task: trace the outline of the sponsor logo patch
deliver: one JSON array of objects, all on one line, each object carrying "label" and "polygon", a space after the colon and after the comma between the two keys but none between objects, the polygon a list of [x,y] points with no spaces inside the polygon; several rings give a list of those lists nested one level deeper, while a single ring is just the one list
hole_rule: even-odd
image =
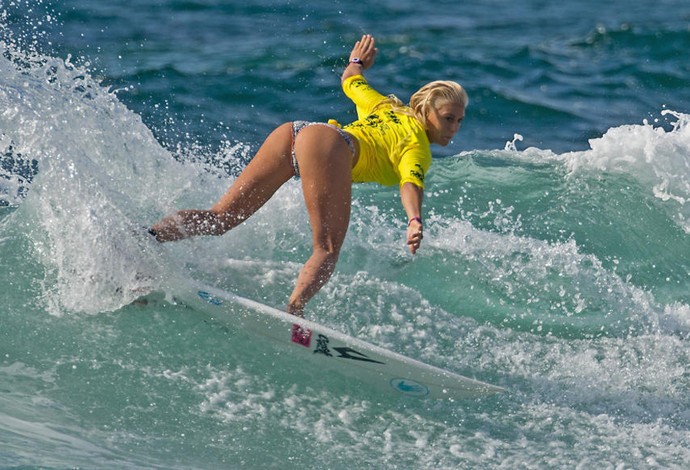
[{"label": "sponsor logo patch", "polygon": [[390,385],[395,389],[400,392],[406,395],[420,397],[427,396],[429,393],[429,389],[423,384],[410,379],[404,378],[395,378],[390,381]]},{"label": "sponsor logo patch", "polygon": [[292,342],[303,346],[308,348],[311,346],[311,342],[312,334],[311,330],[304,328],[297,324],[293,324],[292,329]]},{"label": "sponsor logo patch", "polygon": [[198,291],[198,296],[203,299],[209,303],[213,305],[222,305],[223,303],[222,299],[218,298],[207,292],[203,291]]}]

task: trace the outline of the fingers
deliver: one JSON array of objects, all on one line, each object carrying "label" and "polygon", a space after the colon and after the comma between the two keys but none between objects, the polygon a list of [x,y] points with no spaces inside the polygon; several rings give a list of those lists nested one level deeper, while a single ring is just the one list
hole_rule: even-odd
[{"label": "fingers", "polygon": [[360,41],[358,41],[360,45],[361,53],[364,54],[372,54],[376,50],[375,45],[375,39],[370,35],[364,35]]},{"label": "fingers", "polygon": [[412,254],[416,253],[420,246],[423,238],[423,233],[421,227],[417,230],[413,229],[408,230],[407,244],[409,249]]},{"label": "fingers", "polygon": [[372,47],[375,41],[372,35],[366,34],[364,35],[363,35],[360,41],[358,41],[362,47],[367,48]]}]

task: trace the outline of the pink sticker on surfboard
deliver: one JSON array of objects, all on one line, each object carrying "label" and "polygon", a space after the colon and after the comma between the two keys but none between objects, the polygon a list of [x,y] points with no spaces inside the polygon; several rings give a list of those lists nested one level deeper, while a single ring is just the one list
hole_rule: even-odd
[{"label": "pink sticker on surfboard", "polygon": [[292,331],[292,342],[303,346],[309,348],[311,344],[311,340],[312,334],[311,330],[303,328],[297,324],[293,324]]}]

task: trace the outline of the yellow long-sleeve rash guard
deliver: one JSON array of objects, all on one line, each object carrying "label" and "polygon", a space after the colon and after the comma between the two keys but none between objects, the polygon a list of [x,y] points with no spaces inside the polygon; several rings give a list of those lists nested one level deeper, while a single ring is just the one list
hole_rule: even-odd
[{"label": "yellow long-sleeve rash guard", "polygon": [[344,127],[344,130],[351,134],[358,140],[360,149],[358,162],[353,169],[353,182],[376,182],[385,186],[402,185],[408,181],[424,189],[424,179],[432,160],[429,139],[421,123],[411,115],[393,111],[392,105],[383,105],[374,112],[374,108],[386,98],[371,87],[361,74],[347,78],[342,84],[344,92],[356,105],[358,120]]}]

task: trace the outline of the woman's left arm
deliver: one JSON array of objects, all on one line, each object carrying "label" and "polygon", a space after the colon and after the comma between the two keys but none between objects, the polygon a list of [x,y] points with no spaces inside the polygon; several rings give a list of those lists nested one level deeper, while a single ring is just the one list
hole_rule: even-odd
[{"label": "woman's left arm", "polygon": [[401,201],[408,218],[407,237],[407,244],[412,254],[415,254],[419,248],[423,237],[423,228],[421,215],[424,189],[410,182],[406,182],[400,187]]}]

